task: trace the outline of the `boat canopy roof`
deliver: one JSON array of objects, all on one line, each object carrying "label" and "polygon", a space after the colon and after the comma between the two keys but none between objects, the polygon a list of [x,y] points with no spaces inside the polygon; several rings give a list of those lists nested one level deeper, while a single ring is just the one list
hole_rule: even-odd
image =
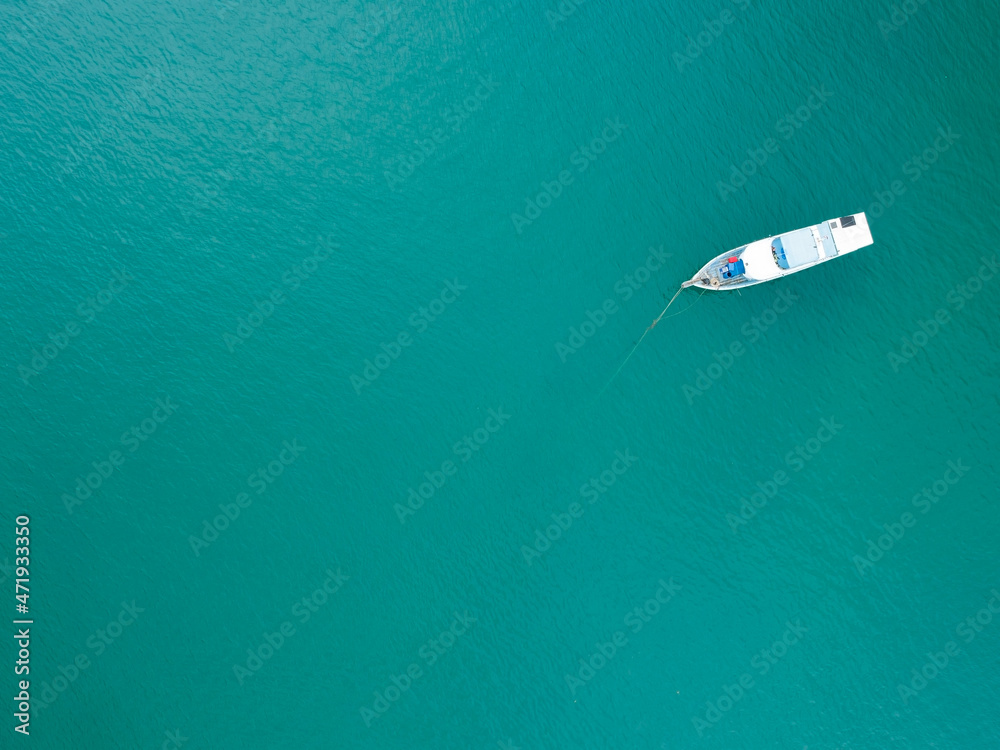
[{"label": "boat canopy roof", "polygon": [[771,244],[775,258],[781,268],[789,269],[804,265],[819,259],[819,252],[811,229],[806,228],[775,237]]}]

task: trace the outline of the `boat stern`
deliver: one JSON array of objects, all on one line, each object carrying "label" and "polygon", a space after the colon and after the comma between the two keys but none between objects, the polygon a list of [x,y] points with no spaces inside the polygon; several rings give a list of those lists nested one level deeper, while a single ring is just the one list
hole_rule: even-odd
[{"label": "boat stern", "polygon": [[829,220],[830,230],[838,255],[845,254],[873,244],[873,239],[865,212],[859,213]]}]

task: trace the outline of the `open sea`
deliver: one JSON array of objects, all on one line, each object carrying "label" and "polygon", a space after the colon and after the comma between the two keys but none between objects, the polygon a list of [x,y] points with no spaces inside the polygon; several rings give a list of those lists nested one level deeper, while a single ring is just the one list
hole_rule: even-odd
[{"label": "open sea", "polygon": [[[3,748],[146,749],[311,748],[957,750],[1000,748],[1000,471],[1000,212],[1000,11],[992,0],[615,2],[573,0],[446,2],[20,0],[0,6],[0,431]],[[794,276],[734,293],[684,291],[614,379],[613,374],[682,282],[716,254],[764,237],[864,210],[875,244]]]}]

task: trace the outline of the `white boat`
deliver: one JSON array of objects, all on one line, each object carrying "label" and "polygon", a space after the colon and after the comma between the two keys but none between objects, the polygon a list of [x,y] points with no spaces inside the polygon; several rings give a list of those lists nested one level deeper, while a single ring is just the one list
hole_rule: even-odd
[{"label": "white boat", "polygon": [[730,290],[750,286],[792,274],[873,244],[873,240],[864,212],[825,221],[816,225],[777,235],[748,244],[718,256],[708,263],[691,279],[683,284],[682,288],[693,286],[708,290]]}]

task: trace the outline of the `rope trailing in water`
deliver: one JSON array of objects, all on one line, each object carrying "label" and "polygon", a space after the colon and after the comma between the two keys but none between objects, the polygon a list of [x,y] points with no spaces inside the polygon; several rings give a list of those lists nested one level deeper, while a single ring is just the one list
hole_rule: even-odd
[{"label": "rope trailing in water", "polygon": [[621,371],[644,339],[650,332],[662,319],[669,308],[681,293],[685,287],[682,285],[677,291],[664,308],[656,319],[650,324],[619,367],[612,376],[598,395],[600,396],[606,390]]},{"label": "rope trailing in water", "polygon": [[652,323],[646,331],[650,330],[655,327],[662,318],[670,306],[677,298],[683,290],[684,286],[682,285],[677,291],[660,314]]}]

